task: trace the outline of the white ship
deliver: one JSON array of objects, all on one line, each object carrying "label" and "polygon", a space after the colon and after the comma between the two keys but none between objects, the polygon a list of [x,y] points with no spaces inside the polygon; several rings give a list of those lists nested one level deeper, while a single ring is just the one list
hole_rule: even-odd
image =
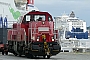
[{"label": "white ship", "polygon": [[7,28],[12,28],[12,24],[18,22],[20,22],[20,20],[23,16],[24,15],[29,11],[35,10],[38,11],[40,10],[38,8],[34,6],[34,0],[0,0],[0,28],[4,27]]},{"label": "white ship", "polygon": [[82,20],[81,20],[75,16],[74,12],[72,11],[70,14],[70,15],[65,14],[65,13],[61,16],[59,16],[55,17],[55,21],[56,25],[55,26],[57,30],[58,28],[59,32],[59,38],[61,42],[60,42],[62,47],[62,51],[65,52],[65,51],[68,52],[73,52],[78,50],[80,52],[88,52],[86,51],[90,49],[89,43],[90,45],[90,40],[88,38],[88,32],[86,28],[86,22]]}]

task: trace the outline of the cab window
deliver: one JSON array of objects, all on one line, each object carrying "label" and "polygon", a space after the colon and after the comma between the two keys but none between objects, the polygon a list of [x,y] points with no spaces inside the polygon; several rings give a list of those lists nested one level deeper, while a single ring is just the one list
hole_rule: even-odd
[{"label": "cab window", "polygon": [[49,17],[48,16],[48,21],[52,21],[53,20]]},{"label": "cab window", "polygon": [[36,20],[34,21],[45,21],[45,15],[35,15],[34,19]]},{"label": "cab window", "polygon": [[30,21],[30,15],[26,15],[26,21]]},{"label": "cab window", "polygon": [[[31,15],[25,15],[23,19],[22,23],[27,23],[31,21],[34,21],[34,20],[32,17],[31,19]],[[32,20],[32,19],[33,19],[33,20]]]}]

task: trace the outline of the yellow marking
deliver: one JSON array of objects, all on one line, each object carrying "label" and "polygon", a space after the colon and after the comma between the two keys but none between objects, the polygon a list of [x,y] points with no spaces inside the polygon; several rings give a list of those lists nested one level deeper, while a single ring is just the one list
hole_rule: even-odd
[{"label": "yellow marking", "polygon": [[45,33],[43,36],[42,34],[42,39],[46,38]]},{"label": "yellow marking", "polygon": [[50,52],[47,42],[44,42],[44,46],[45,54],[49,55],[50,53]]},{"label": "yellow marking", "polygon": [[47,45],[47,42],[44,42],[44,45]]}]

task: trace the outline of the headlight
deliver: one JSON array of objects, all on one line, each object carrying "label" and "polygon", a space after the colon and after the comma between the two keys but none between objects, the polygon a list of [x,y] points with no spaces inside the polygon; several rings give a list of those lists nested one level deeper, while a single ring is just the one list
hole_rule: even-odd
[{"label": "headlight", "polygon": [[54,39],[51,40],[54,41]]},{"label": "headlight", "polygon": [[39,39],[36,40],[39,41]]},{"label": "headlight", "polygon": [[43,24],[45,24],[44,20],[42,23]]}]

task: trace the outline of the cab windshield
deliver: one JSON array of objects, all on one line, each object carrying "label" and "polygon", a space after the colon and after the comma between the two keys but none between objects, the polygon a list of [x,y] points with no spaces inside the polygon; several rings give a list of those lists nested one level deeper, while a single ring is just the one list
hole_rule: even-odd
[{"label": "cab windshield", "polygon": [[34,18],[35,21],[45,21],[45,17],[46,19],[45,15],[35,15]]},{"label": "cab windshield", "polygon": [[22,22],[25,23],[27,23],[31,21],[53,21],[51,17],[49,16],[47,16],[44,14],[39,15],[41,14],[28,14],[26,15],[25,15]]}]

